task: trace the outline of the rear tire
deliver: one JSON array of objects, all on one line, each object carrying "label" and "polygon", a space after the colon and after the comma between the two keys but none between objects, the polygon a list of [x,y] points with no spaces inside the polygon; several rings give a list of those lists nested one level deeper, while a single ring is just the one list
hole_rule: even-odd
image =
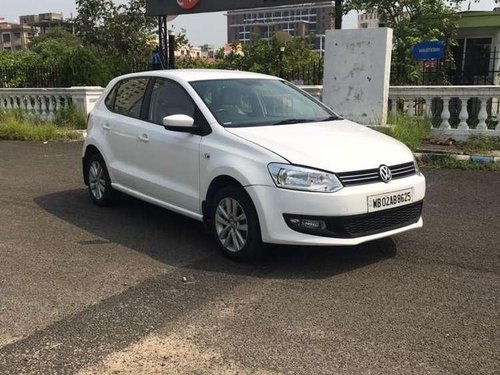
[{"label": "rear tire", "polygon": [[88,188],[91,199],[97,206],[109,206],[116,203],[119,198],[119,193],[111,187],[111,180],[104,160],[100,154],[92,154],[87,161],[85,174],[88,178]]},{"label": "rear tire", "polygon": [[252,201],[245,191],[241,188],[234,185],[230,185],[223,188],[216,193],[212,201],[210,212],[209,221],[210,228],[221,251],[228,257],[234,259],[249,260],[261,257],[264,253],[258,216]]}]

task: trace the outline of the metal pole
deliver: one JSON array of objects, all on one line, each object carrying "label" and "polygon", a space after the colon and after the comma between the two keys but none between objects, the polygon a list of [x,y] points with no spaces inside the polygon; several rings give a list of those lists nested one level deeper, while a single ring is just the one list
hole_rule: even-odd
[{"label": "metal pole", "polygon": [[171,29],[168,34],[168,48],[169,54],[168,52],[169,57],[168,66],[169,69],[175,69],[175,59],[176,39],[175,32]]},{"label": "metal pole", "polygon": [[335,18],[334,25],[335,29],[342,29],[342,18],[343,14],[342,3],[344,1],[340,0],[335,0]]},{"label": "metal pole", "polygon": [[280,64],[280,78],[284,78],[283,75],[283,57],[285,49],[285,47],[280,47],[280,52],[279,56]]}]

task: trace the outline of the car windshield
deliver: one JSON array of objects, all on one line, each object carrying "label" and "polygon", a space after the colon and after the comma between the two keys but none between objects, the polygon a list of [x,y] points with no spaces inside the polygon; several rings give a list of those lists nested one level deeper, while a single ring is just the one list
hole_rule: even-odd
[{"label": "car windshield", "polygon": [[339,119],[337,115],[319,102],[309,97],[289,83],[280,80],[266,79],[221,79],[217,80],[208,80],[189,82],[205,103],[219,123],[225,127],[242,127],[280,125],[327,121]]}]

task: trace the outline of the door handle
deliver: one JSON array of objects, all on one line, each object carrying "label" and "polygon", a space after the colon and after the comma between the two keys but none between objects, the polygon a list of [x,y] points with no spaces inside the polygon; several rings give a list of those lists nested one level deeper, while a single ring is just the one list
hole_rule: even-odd
[{"label": "door handle", "polygon": [[105,131],[109,131],[111,130],[111,126],[109,124],[105,124],[104,123],[103,128]]},{"label": "door handle", "polygon": [[140,134],[142,135],[138,136],[138,139],[142,142],[146,143],[149,142],[149,138],[147,134]]}]

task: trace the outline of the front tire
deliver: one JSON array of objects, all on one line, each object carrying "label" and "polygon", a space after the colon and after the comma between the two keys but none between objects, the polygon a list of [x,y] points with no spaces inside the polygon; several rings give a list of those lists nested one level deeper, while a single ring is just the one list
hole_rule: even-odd
[{"label": "front tire", "polygon": [[210,220],[210,224],[211,230],[220,248],[225,255],[234,259],[243,259],[248,260],[257,258],[263,255],[263,246],[261,238],[260,226],[255,208],[250,198],[243,189],[236,186],[230,185],[219,190],[215,195],[211,205]]},{"label": "front tire", "polygon": [[85,172],[88,178],[88,188],[91,199],[97,206],[108,206],[116,203],[119,196],[118,192],[111,187],[111,180],[106,165],[101,155],[95,154],[90,156],[86,164],[87,167]]}]

